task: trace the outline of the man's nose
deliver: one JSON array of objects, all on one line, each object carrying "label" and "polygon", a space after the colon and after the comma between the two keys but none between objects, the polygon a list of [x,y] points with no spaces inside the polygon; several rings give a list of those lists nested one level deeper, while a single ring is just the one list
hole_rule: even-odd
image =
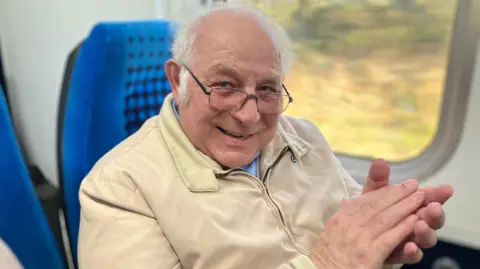
[{"label": "man's nose", "polygon": [[260,118],[260,115],[257,108],[257,102],[255,98],[249,98],[240,109],[231,112],[232,116],[239,120],[240,121],[245,124],[249,124],[257,122]]}]

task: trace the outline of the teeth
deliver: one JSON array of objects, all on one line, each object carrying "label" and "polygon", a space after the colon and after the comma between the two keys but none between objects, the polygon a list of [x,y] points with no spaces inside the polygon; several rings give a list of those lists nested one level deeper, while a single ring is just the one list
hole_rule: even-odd
[{"label": "teeth", "polygon": [[225,130],[221,128],[219,128],[222,132],[226,134],[236,138],[240,138],[245,139],[249,137],[251,135],[245,135],[232,133]]},{"label": "teeth", "polygon": [[245,138],[249,136],[247,135],[242,135],[236,134],[226,131],[225,132],[225,133],[231,136],[239,138]]}]

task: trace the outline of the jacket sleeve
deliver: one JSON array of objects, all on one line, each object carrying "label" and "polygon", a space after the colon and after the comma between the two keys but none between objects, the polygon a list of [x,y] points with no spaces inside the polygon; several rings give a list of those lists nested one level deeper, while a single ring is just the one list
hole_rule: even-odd
[{"label": "jacket sleeve", "polygon": [[121,269],[141,268],[146,269],[180,269],[181,265],[178,258],[161,229],[155,217],[138,189],[126,181],[117,179],[125,175],[119,172],[107,174],[103,170],[98,177],[87,176],[82,183],[79,195],[81,206],[81,217],[78,248],[79,269],[108,269],[112,268]]}]

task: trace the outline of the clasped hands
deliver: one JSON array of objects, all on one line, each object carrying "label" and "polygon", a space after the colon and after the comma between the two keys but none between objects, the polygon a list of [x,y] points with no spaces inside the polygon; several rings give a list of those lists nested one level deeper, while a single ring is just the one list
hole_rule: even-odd
[{"label": "clasped hands", "polygon": [[373,162],[361,195],[356,198],[343,200],[340,209],[325,224],[319,240],[311,252],[310,257],[318,268],[341,269],[346,268],[379,269],[385,264],[407,264],[418,263],[423,257],[422,249],[431,248],[437,243],[437,236],[436,231],[442,227],[445,221],[445,214],[441,206],[454,194],[451,185],[441,185],[437,187],[431,187],[419,188],[417,180],[408,180],[402,184],[389,184],[390,167],[386,161],[380,159]]}]

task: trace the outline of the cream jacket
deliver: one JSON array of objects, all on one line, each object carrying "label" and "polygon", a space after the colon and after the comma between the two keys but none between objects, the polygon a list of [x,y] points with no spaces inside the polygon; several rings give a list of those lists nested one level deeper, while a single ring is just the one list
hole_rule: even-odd
[{"label": "cream jacket", "polygon": [[[81,221],[79,236],[79,264],[81,269],[202,269],[206,268],[231,269],[317,269],[307,256],[317,239],[323,224],[339,209],[342,198],[356,196],[362,189],[344,170],[320,132],[312,123],[282,115],[275,139],[262,152],[259,164],[259,178],[253,176],[239,168],[226,170],[208,157],[197,151],[183,132],[170,105],[164,105],[159,115],[148,120],[140,130],[118,145],[101,159],[83,181],[80,189]],[[171,104],[171,95],[165,99],[165,104]]]}]

